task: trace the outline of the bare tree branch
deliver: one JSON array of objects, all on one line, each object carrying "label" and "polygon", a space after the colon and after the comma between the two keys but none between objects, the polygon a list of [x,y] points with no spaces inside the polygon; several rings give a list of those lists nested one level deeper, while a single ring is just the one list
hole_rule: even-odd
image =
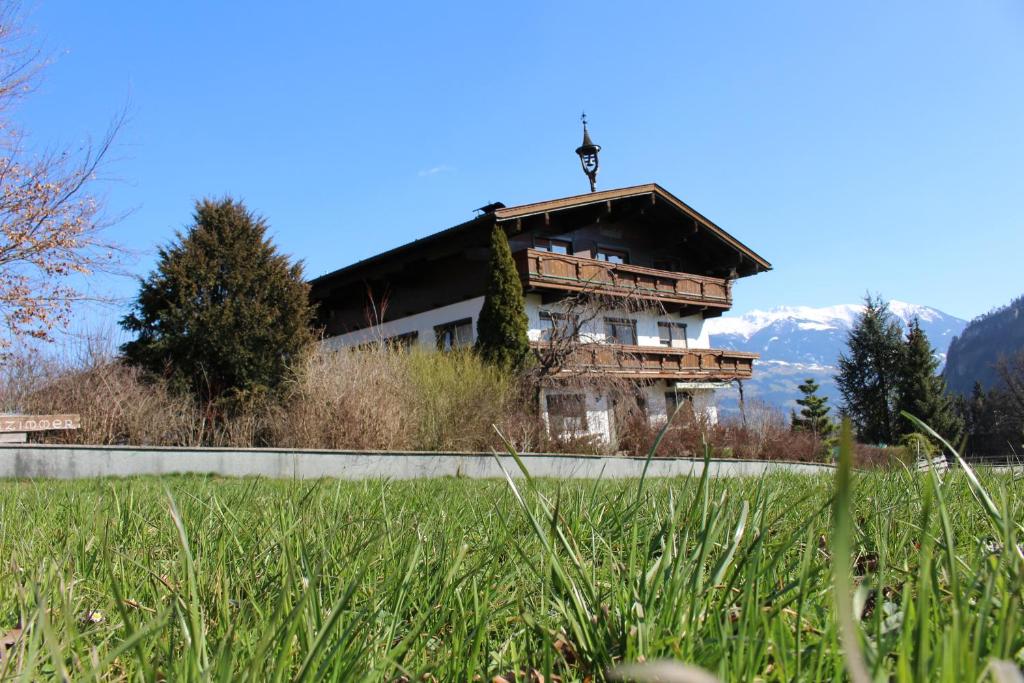
[{"label": "bare tree branch", "polygon": [[27,338],[51,341],[53,331],[68,325],[75,302],[95,299],[78,284],[84,277],[113,270],[125,250],[103,238],[104,223],[100,202],[90,190],[120,128],[124,125],[125,113],[117,117],[99,143],[74,152],[67,150],[34,153],[23,145],[24,135],[9,118],[9,112],[32,90],[46,64],[37,49],[26,46],[21,30],[22,16],[17,3],[1,3],[0,8],[0,316],[5,333],[0,335],[0,355],[16,340]]}]

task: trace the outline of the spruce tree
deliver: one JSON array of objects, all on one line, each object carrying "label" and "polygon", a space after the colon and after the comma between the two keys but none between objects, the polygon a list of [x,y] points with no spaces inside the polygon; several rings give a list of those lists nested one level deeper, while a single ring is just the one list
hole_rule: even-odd
[{"label": "spruce tree", "polygon": [[848,350],[839,358],[839,372],[835,379],[843,398],[843,411],[851,418],[861,440],[868,443],[894,444],[898,441],[899,431],[896,409],[897,390],[903,354],[903,341],[900,323],[889,310],[886,302],[868,295],[865,300],[865,309],[850,330],[847,341]]},{"label": "spruce tree", "polygon": [[945,380],[938,372],[939,362],[925,332],[920,327],[919,321],[915,318],[910,323],[903,351],[897,391],[897,412],[901,436],[918,431],[901,413],[906,412],[921,420],[952,443],[958,439],[962,428],[962,423],[955,412],[953,400],[948,393]]},{"label": "spruce tree", "polygon": [[489,267],[489,277],[484,300],[477,324],[477,338],[475,348],[483,360],[506,369],[518,369],[526,363],[530,355],[527,318],[522,284],[514,262],[505,232],[496,225],[492,231]]},{"label": "spruce tree", "polygon": [[167,377],[179,386],[190,390],[203,402],[231,395],[277,388],[292,366],[312,344],[312,311],[300,263],[292,263],[266,238],[267,224],[233,199],[197,201],[192,224],[170,244],[160,249],[157,267],[143,282],[132,312],[121,320],[122,327],[138,336],[121,348],[126,361]]},{"label": "spruce tree", "polygon": [[827,440],[831,437],[834,430],[834,425],[828,417],[830,408],[827,404],[829,398],[816,394],[820,387],[813,378],[807,378],[798,388],[803,396],[795,402],[802,407],[799,414],[792,412],[792,430],[810,432],[820,439]]}]

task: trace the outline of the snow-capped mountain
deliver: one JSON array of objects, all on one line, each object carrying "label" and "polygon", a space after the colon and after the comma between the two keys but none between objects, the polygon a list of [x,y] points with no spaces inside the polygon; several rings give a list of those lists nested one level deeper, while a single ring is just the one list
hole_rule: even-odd
[{"label": "snow-capped mountain", "polygon": [[[755,398],[789,409],[800,394],[796,387],[805,379],[812,376],[822,387],[822,393],[827,396],[833,406],[838,406],[840,399],[834,380],[839,355],[844,351],[848,332],[864,308],[863,304],[842,304],[828,307],[784,306],[765,311],[754,310],[741,315],[709,319],[705,323],[712,347],[756,352],[761,355],[755,366],[755,377],[744,385],[746,398]],[[954,337],[961,333],[968,321],[951,316],[931,307],[891,300],[888,307],[905,325],[916,316],[943,363],[949,345]]]}]

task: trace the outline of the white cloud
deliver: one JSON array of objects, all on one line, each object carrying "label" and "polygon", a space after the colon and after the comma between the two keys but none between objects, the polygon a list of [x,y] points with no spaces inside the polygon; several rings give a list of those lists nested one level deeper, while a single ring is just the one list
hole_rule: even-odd
[{"label": "white cloud", "polygon": [[419,177],[426,177],[453,171],[455,169],[447,165],[442,164],[428,169],[421,170],[417,173]]}]

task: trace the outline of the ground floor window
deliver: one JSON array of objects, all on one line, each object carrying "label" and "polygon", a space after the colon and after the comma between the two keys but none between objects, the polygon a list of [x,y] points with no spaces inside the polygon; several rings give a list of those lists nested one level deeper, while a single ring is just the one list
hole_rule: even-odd
[{"label": "ground floor window", "polygon": [[385,339],[385,343],[391,348],[395,350],[409,350],[418,341],[418,332],[416,331],[406,333],[397,335]]},{"label": "ground floor window", "polygon": [[666,407],[666,414],[670,419],[678,409],[684,405],[692,406],[692,396],[687,392],[682,392],[673,390],[665,393]]},{"label": "ground floor window", "polygon": [[586,433],[587,427],[585,396],[578,394],[558,394],[556,395],[548,395],[546,400],[549,426],[551,433],[556,436],[572,436]]},{"label": "ground floor window", "polygon": [[438,349],[447,351],[460,347],[469,346],[472,342],[472,318],[466,318],[436,326],[434,327]]}]

